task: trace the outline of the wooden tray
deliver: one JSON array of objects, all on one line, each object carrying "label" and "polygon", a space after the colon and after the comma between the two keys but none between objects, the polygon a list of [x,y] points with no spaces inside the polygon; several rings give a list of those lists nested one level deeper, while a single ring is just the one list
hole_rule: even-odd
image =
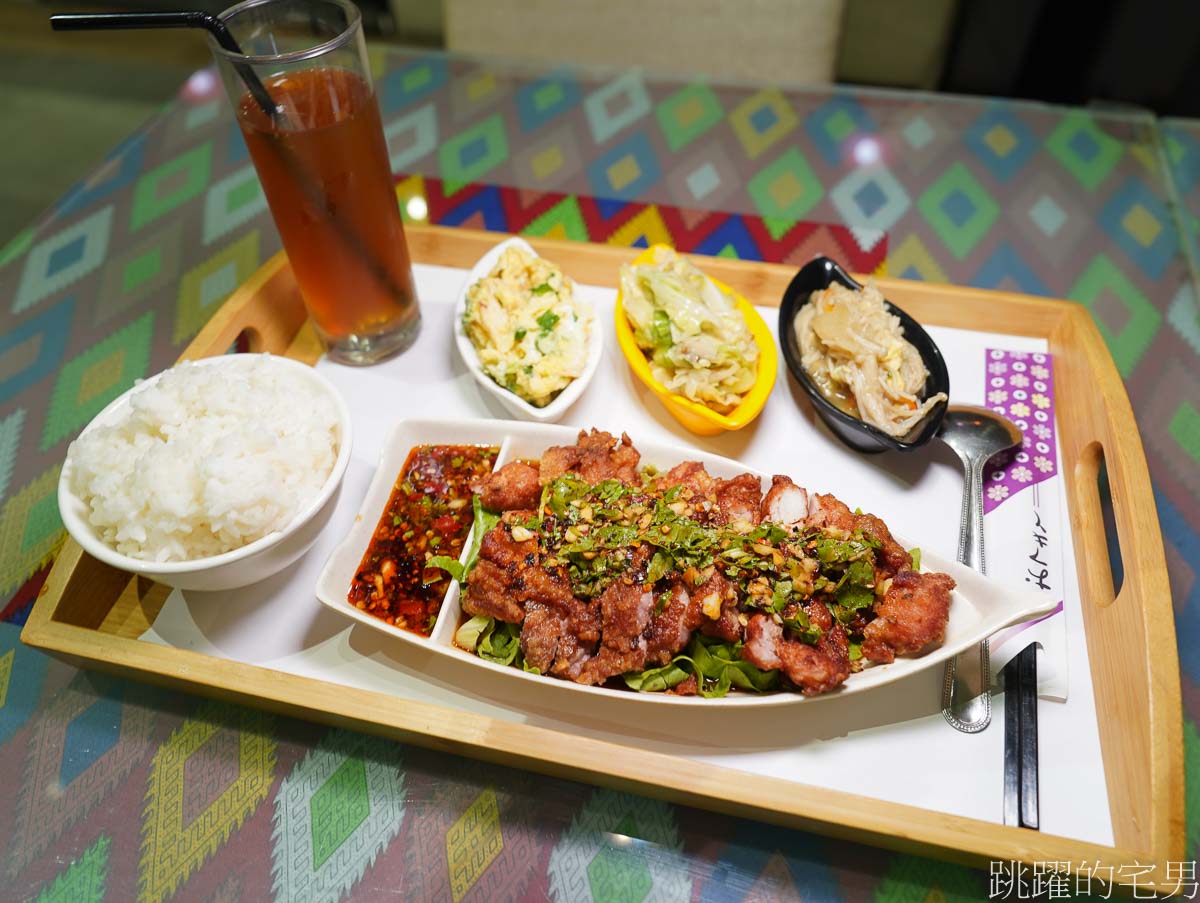
[{"label": "wooden tray", "polygon": [[[1080,305],[992,291],[880,279],[882,291],[920,321],[930,324],[1047,338],[1061,399],[1058,426],[1115,844],[1108,847],[816,787],[797,795],[792,784],[688,760],[626,747],[418,703],[195,653],[138,641],[157,615],[169,590],[100,564],[68,539],[21,633],[25,642],[80,665],[508,765],[650,795],[681,803],[985,867],[989,860],[1097,863],[1120,881],[1122,864],[1155,864],[1154,877],[1163,880],[1167,862],[1184,859],[1184,792],[1180,689],[1171,600],[1157,515],[1140,439],[1124,386],[1096,327]],[[282,253],[271,259],[228,300],[181,356],[186,360],[223,353],[241,336],[251,347],[314,362],[322,350],[306,319],[287,260]],[[414,261],[467,269],[502,236],[492,233],[410,225],[408,240]],[[635,250],[552,240],[533,240],[534,246],[584,283],[615,287],[619,265],[633,258]],[[704,269],[760,304],[777,304],[794,272],[790,267],[713,258]],[[1096,480],[1106,463],[1126,577],[1115,597]]]}]

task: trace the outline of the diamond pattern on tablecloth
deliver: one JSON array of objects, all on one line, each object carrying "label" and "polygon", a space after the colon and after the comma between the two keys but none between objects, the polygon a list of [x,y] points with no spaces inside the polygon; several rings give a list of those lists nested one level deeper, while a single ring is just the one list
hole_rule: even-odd
[{"label": "diamond pattern on tablecloth", "polygon": [[772,237],[777,238],[793,226],[795,222],[803,218],[820,200],[824,193],[824,187],[801,152],[793,146],[763,168],[748,181],[747,190]]},{"label": "diamond pattern on tablecloth", "polygon": [[461,900],[503,850],[504,841],[496,792],[493,787],[485,787],[446,833],[446,856],[449,867],[452,900],[457,903]]},{"label": "diamond pattern on tablecloth", "polygon": [[70,785],[81,773],[87,770],[115,745],[120,734],[123,717],[123,706],[120,699],[106,696],[102,696],[69,722],[63,737],[59,781],[62,786]]},{"label": "diamond pattern on tablecloth", "polygon": [[[952,147],[957,146],[960,133],[957,125],[951,125],[936,109],[926,107],[908,117],[900,117],[881,124],[878,138],[885,149],[884,159],[889,161],[900,171],[899,167],[902,162],[905,173],[921,173],[932,163],[943,160]],[[915,190],[920,183],[910,178],[905,180],[907,188]]]},{"label": "diamond pattern on tablecloth", "polygon": [[48,658],[20,641],[20,628],[11,624],[0,624],[0,660],[4,663],[0,668],[3,674],[0,683],[0,746],[6,743],[26,722],[34,712],[41,694]]},{"label": "diamond pattern on tablecloth", "polygon": [[1188,195],[1200,180],[1200,143],[1195,136],[1182,129],[1168,127],[1163,130],[1165,147],[1176,189],[1182,195]]},{"label": "diamond pattern on tablecloth", "polygon": [[794,109],[779,89],[765,89],[749,96],[736,105],[729,115],[729,122],[749,160],[755,160],[794,130],[799,121]]},{"label": "diamond pattern on tablecloth", "polygon": [[211,187],[206,195],[203,216],[203,241],[207,246],[267,210],[267,202],[253,165],[247,165],[222,178]]},{"label": "diamond pattern on tablecloth", "polygon": [[582,93],[578,80],[567,70],[557,70],[538,79],[525,83],[516,92],[516,102],[519,122],[523,132],[533,132],[574,107],[581,101]]},{"label": "diamond pattern on tablecloth", "polygon": [[606,152],[598,156],[587,169],[588,177],[593,193],[599,198],[628,201],[641,195],[658,182],[661,175],[659,163],[650,141],[645,132],[637,131],[615,145]]},{"label": "diamond pattern on tablecloth", "polygon": [[719,98],[708,85],[701,82],[695,82],[680,89],[661,101],[656,108],[656,116],[668,146],[672,153],[681,150],[720,122],[725,114]]},{"label": "diamond pattern on tablecloth", "polygon": [[1160,279],[1179,248],[1172,216],[1166,205],[1135,175],[1126,179],[1101,210],[1099,218],[1106,231],[1131,260],[1153,279]]},{"label": "diamond pattern on tablecloth", "polygon": [[539,236],[580,241],[588,241],[589,233],[577,200],[574,196],[566,196],[549,210],[539,216],[522,230],[524,235]]},{"label": "diamond pattern on tablecloth", "polygon": [[805,121],[805,129],[810,139],[827,165],[835,167],[848,164],[854,159],[851,150],[853,141],[866,135],[875,133],[877,128],[873,118],[858,101],[847,95],[840,95],[834,97],[809,114]]},{"label": "diamond pattern on tablecloth", "polygon": [[92,306],[91,320],[94,326],[100,327],[128,312],[157,293],[165,290],[178,279],[182,249],[182,236],[184,223],[180,220],[173,220],[162,227],[148,232],[142,240],[109,259],[103,271],[98,292]]},{"label": "diamond pattern on tablecloth", "polygon": [[111,839],[102,833],[95,842],[55,877],[52,883],[41,889],[34,903],[100,903],[106,896]]},{"label": "diamond pattern on tablecloth", "polygon": [[20,443],[26,412],[24,408],[19,408],[6,416],[0,419],[0,498],[4,498],[7,491],[16,461],[16,456]]},{"label": "diamond pattern on tablecloth", "polygon": [[1079,109],[1067,113],[1060,123],[1046,139],[1045,148],[1088,190],[1095,190],[1114,169],[1124,152],[1124,146],[1100,128],[1091,114]]},{"label": "diamond pattern on tablecloth", "polygon": [[431,102],[397,118],[385,125],[384,134],[388,149],[390,164],[393,172],[403,172],[436,149],[438,137],[438,123],[435,105]]},{"label": "diamond pattern on tablecloth", "polygon": [[[154,756],[143,809],[141,854],[139,868],[139,903],[163,903],[228,840],[230,836],[267,797],[273,780],[276,758],[273,717],[261,712],[207,701],[160,746]],[[189,759],[202,751],[213,735],[225,730],[235,734],[238,752],[234,758],[239,773],[233,782],[224,786],[224,773],[213,772],[214,785],[185,785],[184,774]],[[205,800],[200,812],[185,824],[184,820],[185,798],[189,796]]]},{"label": "diamond pattern on tablecloth", "polygon": [[478,122],[456,135],[442,142],[438,151],[438,161],[440,174],[446,184],[446,194],[451,194],[464,184],[474,181],[503,162],[509,156],[506,130],[503,115],[496,113]]},{"label": "diamond pattern on tablecloth", "polygon": [[432,54],[413,61],[392,71],[376,82],[376,91],[382,113],[386,115],[396,112],[426,97],[443,86],[448,79],[448,68],[446,58],[439,54]]},{"label": "diamond pattern on tablecloth", "polygon": [[962,260],[983,239],[998,217],[1000,209],[993,198],[966,166],[956,162],[924,192],[918,201],[918,209],[957,259]]},{"label": "diamond pattern on tablecloth", "polygon": [[1045,295],[1050,294],[1046,286],[1011,243],[1002,240],[972,278],[969,283],[974,286],[1037,295]]},{"label": "diamond pattern on tablecloth", "polygon": [[67,686],[59,691],[38,714],[32,726],[21,779],[21,788],[14,803],[15,821],[8,851],[8,873],[11,877],[43,854],[56,840],[105,800],[149,753],[157,714],[152,708],[127,701],[128,684],[107,676],[77,672]]},{"label": "diamond pattern on tablecloth", "polygon": [[273,891],[277,900],[305,899],[314,903],[335,903],[348,894],[400,830],[405,817],[405,790],[399,745],[386,740],[333,729],[296,766],[283,780],[274,799],[272,846]]},{"label": "diamond pattern on tablecloth", "polygon": [[107,252],[114,207],[108,205],[33,245],[25,261],[25,265],[12,305],[12,313],[19,314],[51,295],[61,291],[91,272],[102,262]]},{"label": "diamond pattern on tablecloth", "polygon": [[255,271],[259,262],[259,232],[255,228],[187,272],[180,281],[171,341],[178,346],[194,336],[228,295]]},{"label": "diamond pattern on tablecloth", "polygon": [[1012,421],[1021,431],[1023,439],[1021,448],[997,456],[989,461],[984,474],[984,510],[985,514],[1022,490],[1052,477],[1058,472],[1053,371],[1053,358],[1051,354],[1006,351],[988,348],[985,352],[985,397],[988,408]]},{"label": "diamond pattern on tablecloth", "polygon": [[134,232],[159,219],[198,195],[209,183],[212,160],[212,142],[208,141],[179,155],[175,158],[159,165],[141,177],[134,188],[129,225],[130,231]]},{"label": "diamond pattern on tablecloth", "polygon": [[1128,378],[1156,334],[1162,318],[1158,310],[1138,287],[1107,255],[1100,253],[1095,256],[1068,293],[1068,297],[1085,305],[1092,314],[1122,376]]},{"label": "diamond pattern on tablecloth", "polygon": [[671,198],[679,207],[709,210],[726,206],[742,191],[743,181],[724,148],[720,144],[712,143],[685,156],[666,174],[666,184]]},{"label": "diamond pattern on tablecloth", "polygon": [[583,104],[585,113],[594,141],[598,144],[603,144],[643,118],[651,111],[650,99],[639,71],[631,69],[613,79],[607,84],[589,94]]},{"label": "diamond pattern on tablecloth", "polygon": [[450,84],[450,106],[453,120],[458,122],[486,109],[495,109],[511,91],[510,81],[505,78],[499,78],[494,71],[485,66],[481,66],[472,71],[457,74]]},{"label": "diamond pattern on tablecloth", "polygon": [[582,158],[574,128],[568,125],[545,130],[512,158],[512,170],[522,184],[544,189],[557,188],[582,170]]},{"label": "diamond pattern on tablecloth", "polygon": [[1006,182],[1021,171],[1038,149],[1038,143],[1029,128],[1011,112],[1000,107],[993,107],[982,114],[963,136],[964,142],[997,181]]},{"label": "diamond pattern on tablecloth", "polygon": [[1061,267],[1071,256],[1080,243],[1094,227],[1095,213],[1080,203],[1078,190],[1062,183],[1061,178],[1039,169],[1021,180],[1014,186],[1016,193],[1004,207],[1004,216],[1016,234],[1028,240],[1021,243],[1035,248],[1038,254],[1055,267]]},{"label": "diamond pattern on tablecloth", "polygon": [[67,216],[91,206],[130,184],[141,173],[145,158],[147,137],[143,132],[130,137],[115,148],[98,168],[80,184],[67,193],[56,209],[56,217]]},{"label": "diamond pattern on tablecloth", "polygon": [[910,208],[911,202],[907,192],[889,169],[883,163],[870,166],[857,167],[831,190],[829,195],[844,224],[853,228],[876,230],[879,234],[876,240],[893,227]]},{"label": "diamond pattern on tablecloth", "polygon": [[58,550],[64,536],[57,508],[57,486],[61,464],[57,462],[17,492],[9,496],[0,512],[0,549],[4,549],[4,556],[0,560],[0,596],[9,599],[26,578],[48,562]]},{"label": "diamond pattern on tablecloth", "polygon": [[110,402],[133,385],[136,380],[145,376],[150,357],[154,318],[154,311],[148,311],[136,320],[92,346],[62,367],[56,380],[46,415],[40,446],[44,452],[66,438],[72,437]]},{"label": "diamond pattern on tablecloth", "polygon": [[557,903],[615,903],[628,899],[651,899],[659,903],[682,903],[690,899],[692,880],[680,857],[682,847],[672,807],[660,802],[607,790],[596,790],[553,849],[547,866],[550,893]]},{"label": "diamond pattern on tablecloth", "polygon": [[1195,291],[1190,283],[1184,283],[1177,290],[1168,308],[1167,319],[1171,326],[1196,354],[1200,356],[1200,308],[1197,304]]},{"label": "diamond pattern on tablecloth", "polygon": [[697,876],[695,898],[704,903],[763,903],[770,901],[797,903],[804,900],[833,901],[843,900],[834,867],[830,862],[831,842],[823,838],[798,832],[781,835],[776,828],[760,823],[739,820],[733,826],[732,835],[726,840],[717,841],[718,848],[713,851],[713,859],[721,862],[722,866]]}]

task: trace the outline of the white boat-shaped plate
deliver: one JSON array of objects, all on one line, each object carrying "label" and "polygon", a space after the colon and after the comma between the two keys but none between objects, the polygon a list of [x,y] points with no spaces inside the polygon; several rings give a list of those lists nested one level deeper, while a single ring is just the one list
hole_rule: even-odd
[{"label": "white boat-shaped plate", "polygon": [[464,281],[455,303],[453,319],[456,350],[482,390],[495,398],[518,419],[547,423],[557,422],[582,394],[591,380],[603,355],[603,333],[593,308],[591,329],[588,338],[588,354],[583,372],[562,390],[549,404],[539,408],[529,403],[513,392],[496,383],[483,369],[478,353],[467,334],[463,325],[468,289],[489,274],[505,250],[511,247],[518,247],[536,256],[537,252],[525,241],[517,236],[495,245],[475,264]]},{"label": "white boat-shaped plate", "polygon": [[[547,447],[574,443],[579,430],[566,426],[491,420],[462,421],[404,420],[394,426],[381,454],[380,463],[349,534],[330,556],[315,587],[319,600],[334,611],[395,637],[398,641],[456,659],[463,667],[491,669],[499,680],[532,681],[573,694],[600,694],[640,703],[720,709],[799,704],[864,692],[942,663],[1007,626],[1050,613],[1058,602],[1051,594],[1021,589],[984,577],[966,567],[922,550],[922,570],[949,573],[956,581],[945,639],[942,645],[918,657],[899,657],[889,665],[872,665],[850,676],[842,688],[821,697],[806,697],[792,690],[760,694],[734,691],[724,698],[711,699],[586,686],[489,662],[454,646],[452,638],[461,621],[458,584],[449,589],[431,636],[425,638],[396,627],[356,608],[347,601],[347,592],[410,451],[422,444],[490,445],[500,447],[496,467],[514,459],[538,459]],[[684,460],[701,461],[713,476],[728,478],[751,470],[733,460],[668,444],[641,442],[632,437],[644,465],[651,464],[665,470]],[[897,540],[907,548],[920,546],[920,541],[897,536]],[[848,500],[869,510],[868,500]],[[804,474],[789,474],[802,486]],[[514,703],[521,687],[513,684]],[[886,521],[887,511],[875,511]]]}]

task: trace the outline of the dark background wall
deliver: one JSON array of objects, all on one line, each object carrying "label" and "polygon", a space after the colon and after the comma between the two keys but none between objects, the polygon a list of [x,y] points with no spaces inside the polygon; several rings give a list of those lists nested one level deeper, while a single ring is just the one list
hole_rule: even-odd
[{"label": "dark background wall", "polygon": [[939,87],[944,91],[1035,99],[1071,105],[1102,101],[1140,105],[1162,115],[1200,116],[1200,3],[1193,0],[986,0],[963,0],[959,6]]}]

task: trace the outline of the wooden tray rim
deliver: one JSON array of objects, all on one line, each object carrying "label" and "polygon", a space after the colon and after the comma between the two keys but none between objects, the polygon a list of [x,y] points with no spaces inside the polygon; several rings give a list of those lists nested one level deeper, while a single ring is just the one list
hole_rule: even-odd
[{"label": "wooden tray rim", "polygon": [[[612,774],[607,768],[631,747],[574,737],[564,744],[560,732],[461,712],[109,634],[55,619],[73,576],[89,559],[68,539],[28,618],[21,639],[82,666],[99,668],[242,703],[523,768],[914,853],[934,855],[976,866],[994,859],[1119,865],[1148,860],[1161,866],[1184,856],[1183,767],[1179,673],[1161,538],[1151,495],[1149,509],[1141,500],[1133,510],[1154,524],[1151,537],[1118,521],[1127,579],[1115,602],[1095,607],[1097,613],[1117,609],[1124,597],[1137,597],[1148,644],[1170,640],[1167,653],[1145,659],[1151,800],[1149,824],[1135,818],[1139,839],[1109,847],[808,785],[800,795],[791,783],[663,754],[637,750],[637,774]],[[964,327],[959,311],[965,297],[973,300],[969,328],[1043,337],[1066,336],[1076,341],[1096,381],[1112,431],[1082,447],[1083,452],[1103,440],[1113,490],[1150,488],[1144,455],[1127,397],[1112,360],[1087,312],[1074,303],[978,289],[878,278],[880,290],[928,324]],[[226,349],[247,322],[239,317],[261,294],[294,295],[294,283],[282,252],[265,263],[222,307],[180,358],[200,357]],[[414,262],[467,268],[503,234],[409,224],[408,239]],[[616,264],[632,259],[637,249],[531,238],[538,252],[570,262],[572,276],[583,283],[614,284]],[[760,304],[776,303],[794,270],[786,265],[707,259],[704,268]],[[257,338],[262,345],[312,363],[321,351],[299,312],[293,310]],[[1095,471],[1082,464],[1072,473],[1065,467],[1073,533],[1096,515],[1074,497]],[[1096,546],[1075,542],[1082,595],[1086,592],[1083,566]],[[1084,604],[1090,656],[1093,622],[1101,616]],[[1114,834],[1119,835],[1117,806],[1113,806]],[[728,796],[732,776],[739,795]]]}]

